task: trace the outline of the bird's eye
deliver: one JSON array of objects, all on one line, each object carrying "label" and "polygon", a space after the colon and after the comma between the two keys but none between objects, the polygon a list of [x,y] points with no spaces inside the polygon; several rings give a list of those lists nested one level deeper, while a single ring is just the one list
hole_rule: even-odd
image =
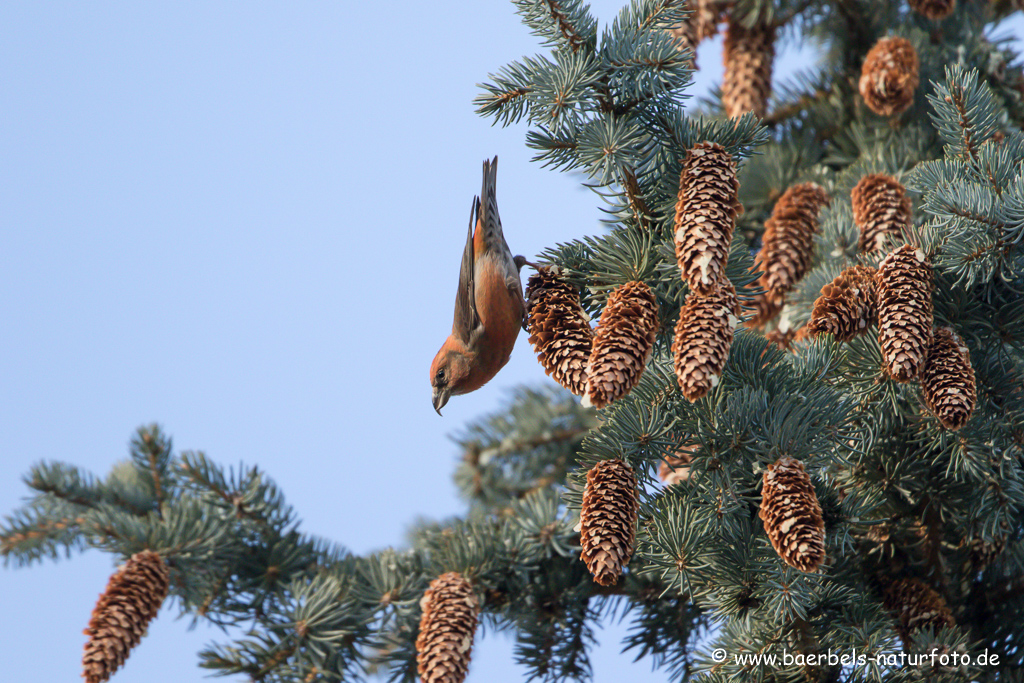
[{"label": "bird's eye", "polygon": [[444,381],[445,379],[445,370],[442,368],[437,371],[436,376],[436,381],[440,383]]}]

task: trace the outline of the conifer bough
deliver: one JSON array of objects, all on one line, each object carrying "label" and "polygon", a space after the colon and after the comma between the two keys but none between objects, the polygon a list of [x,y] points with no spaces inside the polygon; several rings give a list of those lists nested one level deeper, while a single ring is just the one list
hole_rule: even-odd
[{"label": "conifer bough", "polygon": [[526,310],[529,339],[545,372],[561,385],[576,395],[584,395],[587,383],[587,366],[593,345],[593,333],[586,315],[581,306],[579,292],[573,285],[559,278],[554,268],[542,268],[529,278],[526,293]]},{"label": "conifer bough", "polygon": [[660,480],[667,486],[674,485],[688,480],[690,476],[690,463],[692,460],[692,452],[696,449],[696,445],[678,449],[674,455],[667,456],[659,465],[658,474]]},{"label": "conifer bough", "polygon": [[468,671],[480,607],[472,585],[465,577],[456,572],[448,572],[432,581],[420,602],[422,611],[416,645],[418,674],[424,683],[462,683]]},{"label": "conifer bough", "polygon": [[723,277],[737,216],[742,210],[737,198],[739,184],[736,174],[736,163],[728,152],[716,143],[702,142],[687,151],[681,174],[675,212],[675,252],[682,276],[692,291],[705,294],[714,290]]},{"label": "conifer bough", "polygon": [[649,286],[641,281],[631,281],[617,287],[609,296],[594,337],[593,345],[586,370],[588,398],[594,406],[601,408],[629,393],[640,379],[652,350],[658,327],[658,308],[655,296]]},{"label": "conifer bough", "polygon": [[597,462],[587,474],[580,519],[580,532],[581,556],[596,583],[606,586],[615,584],[634,552],[635,528],[638,513],[637,484],[635,475],[631,467],[620,458]]},{"label": "conifer bough", "polygon": [[923,251],[911,245],[904,245],[886,256],[879,266],[877,277],[877,286],[879,341],[887,375],[898,382],[909,382],[917,377],[923,365],[932,336],[933,316],[932,292],[933,288],[933,275],[931,266]]},{"label": "conifer bough", "polygon": [[900,37],[887,37],[879,40],[868,53],[863,65],[858,89],[869,109],[882,116],[891,116],[902,113],[912,105],[919,80],[919,62],[917,53],[913,46],[907,39]]},{"label": "conifer bough", "polygon": [[169,591],[169,571],[159,554],[147,550],[135,554],[112,576],[93,610],[89,624],[83,633],[89,637],[83,657],[83,676],[88,683],[100,683],[109,679],[125,662],[130,652],[141,640],[149,624],[156,616]]},{"label": "conifer bough", "polygon": [[893,177],[882,173],[865,175],[852,190],[851,195],[854,221],[860,232],[858,248],[862,252],[872,252],[883,248],[887,235],[902,240],[911,224],[912,212],[911,200],[902,184]]},{"label": "conifer bough", "polygon": [[762,499],[759,514],[764,523],[764,529],[778,555],[789,565],[803,572],[815,572],[825,558],[825,533],[821,507],[810,478],[800,461],[791,457],[783,457],[767,467],[763,475]]},{"label": "conifer bough", "polygon": [[[992,37],[1010,3],[965,2],[937,28],[900,2],[732,2],[733,20],[775,23],[780,35],[821,39],[820,61],[777,92],[767,128],[751,114],[732,119],[684,109],[689,68],[665,32],[686,16],[680,1],[636,0],[600,23],[583,1],[516,0],[516,7],[543,46],[541,54],[498,66],[481,90],[480,112],[496,122],[528,128],[527,143],[544,167],[574,172],[609,202],[607,229],[546,248],[540,258],[572,274],[564,279],[588,292],[536,287],[531,331],[545,367],[579,390],[593,355],[576,296],[603,298],[614,285],[643,279],[661,308],[656,317],[679,326],[661,331],[646,363],[647,330],[621,335],[631,339],[620,378],[612,368],[610,394],[618,396],[643,372],[630,394],[599,414],[557,387],[517,390],[498,412],[473,419],[456,438],[465,456],[454,477],[470,506],[460,518],[417,526],[407,548],[356,556],[299,528],[302,491],[289,503],[261,468],[229,469],[198,453],[170,454],[169,439],[133,442],[130,459],[99,478],[70,463],[38,463],[24,477],[32,497],[0,523],[0,555],[16,566],[90,547],[129,558],[149,538],[154,550],[174,548],[171,592],[189,618],[239,627],[200,654],[202,667],[233,681],[336,683],[376,670],[396,683],[412,683],[421,665],[424,680],[463,680],[479,619],[515,633],[523,677],[548,683],[585,679],[596,666],[592,633],[602,615],[614,610],[629,623],[625,647],[673,680],[931,681],[912,667],[784,666],[782,651],[901,654],[895,628],[908,640],[958,621],[937,646],[975,656],[988,649],[1000,662],[942,679],[1002,683],[1024,671],[1024,416],[1022,182],[1024,109],[1019,45]],[[697,144],[719,144],[736,163],[748,222],[737,221],[717,287],[738,290],[745,304],[763,270],[749,273],[758,225],[783,189],[808,179],[848,190],[867,173],[897,171],[908,192],[879,181],[852,200],[858,226],[845,197],[821,215],[806,274],[775,264],[796,286],[774,300],[757,299],[766,319],[783,310],[768,336],[792,345],[784,355],[757,333],[731,330],[734,305],[688,288],[673,242],[683,159]],[[854,262],[872,266],[905,241],[921,247],[938,270],[932,292],[930,269],[909,247],[909,264],[890,258],[876,281],[881,346],[860,337],[845,345],[794,343],[824,286]],[[874,114],[857,91],[862,65],[880,30],[920,40],[921,93],[867,77],[867,101],[915,106],[893,121]],[[957,433],[967,391],[924,398],[931,387],[968,387],[965,356],[941,354],[936,322],[961,330],[979,385],[970,420]],[[143,620],[135,616],[127,633],[98,628],[92,648],[97,679],[113,669]],[[841,286],[828,329],[852,335],[869,317]],[[883,358],[913,377],[900,354],[925,359],[912,387],[882,381]],[[693,442],[703,449],[662,477],[687,481],[647,487],[653,474]],[[777,662],[737,666],[736,652],[774,654]],[[704,185],[727,211],[733,193],[728,183]],[[378,413],[398,430],[409,419],[386,406]],[[582,497],[580,534],[564,515]],[[394,449],[395,434],[371,434],[380,450]],[[719,648],[731,657],[717,664],[700,653]],[[912,190],[916,225],[901,213]],[[875,589],[880,565],[895,587]],[[822,534],[811,492],[820,493]],[[785,455],[808,469],[774,463]],[[433,581],[422,615],[415,606]],[[437,576],[458,567],[463,579]]]}]

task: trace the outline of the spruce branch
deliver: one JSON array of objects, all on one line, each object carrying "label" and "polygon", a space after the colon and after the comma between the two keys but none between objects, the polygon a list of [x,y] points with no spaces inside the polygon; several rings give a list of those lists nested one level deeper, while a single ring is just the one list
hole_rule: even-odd
[{"label": "spruce branch", "polygon": [[597,21],[589,14],[589,7],[580,0],[513,0],[517,12],[522,16],[524,23],[532,29],[533,34],[543,39],[545,45],[560,49],[567,49],[574,53],[584,49],[592,51],[596,45],[596,35]]},{"label": "spruce branch", "polygon": [[818,89],[811,93],[803,94],[796,100],[775,108],[761,120],[766,126],[775,127],[783,123],[788,122],[794,117],[831,97],[834,93],[833,87]]},{"label": "spruce branch", "polygon": [[961,63],[947,66],[945,82],[935,84],[934,93],[927,96],[933,110],[930,117],[939,134],[947,145],[947,155],[977,162],[979,146],[993,136],[998,129],[998,120],[1001,109],[989,87],[979,80],[977,69],[966,69]]}]

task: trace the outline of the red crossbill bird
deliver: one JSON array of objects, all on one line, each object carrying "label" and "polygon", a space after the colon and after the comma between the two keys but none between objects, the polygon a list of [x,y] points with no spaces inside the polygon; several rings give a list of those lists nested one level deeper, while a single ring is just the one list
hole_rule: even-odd
[{"label": "red crossbill bird", "polygon": [[520,329],[524,326],[525,305],[519,271],[527,261],[523,256],[513,256],[504,238],[495,197],[497,162],[496,156],[492,161],[483,163],[483,179],[481,195],[473,200],[468,235],[462,258],[452,331],[436,355],[431,365],[432,404],[439,415],[451,396],[472,392],[491,380],[508,361]]}]

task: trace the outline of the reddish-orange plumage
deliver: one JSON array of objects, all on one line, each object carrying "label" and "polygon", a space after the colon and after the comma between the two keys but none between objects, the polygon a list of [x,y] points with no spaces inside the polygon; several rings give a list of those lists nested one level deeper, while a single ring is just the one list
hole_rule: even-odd
[{"label": "reddish-orange plumage", "polygon": [[463,255],[452,332],[436,355],[431,366],[432,402],[439,414],[451,395],[465,394],[478,389],[495,376],[508,361],[524,319],[525,306],[519,272],[526,259],[522,257],[513,257],[503,236],[495,195],[497,158],[483,164],[483,185],[480,197],[474,199],[470,229]]}]

